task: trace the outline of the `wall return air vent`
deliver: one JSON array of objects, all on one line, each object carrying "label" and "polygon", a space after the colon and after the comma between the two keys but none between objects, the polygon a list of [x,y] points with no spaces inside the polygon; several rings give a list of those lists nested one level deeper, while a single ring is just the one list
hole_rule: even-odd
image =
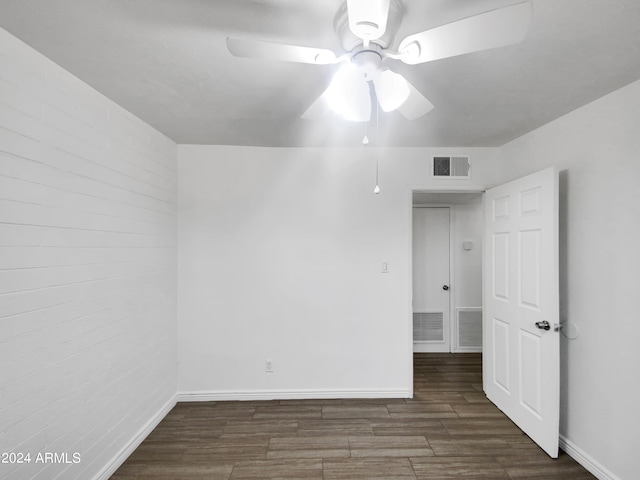
[{"label": "wall return air vent", "polygon": [[464,179],[470,178],[470,173],[471,169],[470,164],[470,157],[467,155],[445,156],[436,155],[432,157],[432,175],[437,178]]},{"label": "wall return air vent", "polygon": [[444,342],[444,312],[413,312],[413,338],[414,342]]}]

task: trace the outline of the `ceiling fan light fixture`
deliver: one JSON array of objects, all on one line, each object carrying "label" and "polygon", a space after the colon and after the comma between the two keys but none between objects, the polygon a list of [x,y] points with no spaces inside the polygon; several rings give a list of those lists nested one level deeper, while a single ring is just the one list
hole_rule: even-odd
[{"label": "ceiling fan light fixture", "polygon": [[371,101],[370,92],[368,84],[354,65],[348,64],[341,68],[335,75],[329,87],[325,93],[327,101],[331,109],[346,120],[357,122],[364,122],[369,121],[371,114]]},{"label": "ceiling fan light fixture", "polygon": [[390,112],[396,110],[406,102],[410,95],[411,91],[407,81],[402,75],[395,73],[390,70],[380,71],[373,81],[379,105],[384,112]]},{"label": "ceiling fan light fixture", "polygon": [[[324,93],[303,113],[302,118],[309,119],[316,118],[331,109],[348,121],[367,122],[371,116],[372,102],[386,112],[397,111],[408,120],[418,119],[435,107],[420,91],[403,77],[380,68],[383,59],[399,60],[409,65],[413,65],[475,52],[513,45],[523,40],[529,30],[533,17],[532,0],[510,0],[518,3],[487,11],[413,34],[400,41],[396,51],[389,50],[391,39],[382,39],[387,29],[387,21],[391,18],[390,30],[396,30],[399,25],[397,15],[402,10],[400,0],[353,0],[345,0],[340,8],[334,22],[334,26],[341,39],[346,52],[338,56],[330,50],[258,40],[227,38],[227,47],[230,53],[237,57],[254,58],[321,65],[328,64],[349,63],[352,68],[340,70]],[[377,95],[377,102],[372,99],[373,92]],[[352,34],[347,33],[347,25]]]}]

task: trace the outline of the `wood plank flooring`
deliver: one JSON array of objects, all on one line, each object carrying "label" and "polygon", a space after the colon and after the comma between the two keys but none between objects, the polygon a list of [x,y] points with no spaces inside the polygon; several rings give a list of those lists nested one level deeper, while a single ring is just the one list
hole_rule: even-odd
[{"label": "wood plank flooring", "polygon": [[488,401],[482,391],[480,354],[416,354],[414,358],[414,399],[330,400],[182,403],[177,405],[110,479],[114,480],[175,479],[196,480],[294,480],[353,480],[382,479],[386,480],[505,479],[583,480],[595,478],[565,453],[555,460],[551,459],[494,406]]}]

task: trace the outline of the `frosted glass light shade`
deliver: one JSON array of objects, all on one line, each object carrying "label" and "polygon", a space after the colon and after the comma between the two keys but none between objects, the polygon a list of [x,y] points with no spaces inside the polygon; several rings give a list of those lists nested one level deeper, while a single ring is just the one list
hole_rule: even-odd
[{"label": "frosted glass light shade", "polygon": [[384,70],[374,77],[374,84],[378,101],[383,112],[390,112],[395,110],[401,106],[408,98],[410,94],[410,88],[408,83],[402,75],[393,72],[389,70]]},{"label": "frosted glass light shade", "polygon": [[345,120],[357,122],[364,122],[369,121],[371,114],[371,100],[368,83],[363,78],[357,69],[352,65],[347,65],[338,71],[335,75],[329,87],[326,92],[326,98],[332,110],[342,116]]}]

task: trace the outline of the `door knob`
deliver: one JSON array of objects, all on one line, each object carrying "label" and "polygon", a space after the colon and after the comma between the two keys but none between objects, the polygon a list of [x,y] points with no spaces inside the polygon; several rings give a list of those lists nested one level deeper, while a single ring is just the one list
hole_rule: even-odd
[{"label": "door knob", "polygon": [[443,284],[442,289],[446,291],[449,290],[449,286],[448,285],[444,285]]},{"label": "door knob", "polygon": [[535,325],[538,328],[543,330],[547,330],[547,331],[551,329],[549,322],[545,320],[545,321],[536,322]]}]

